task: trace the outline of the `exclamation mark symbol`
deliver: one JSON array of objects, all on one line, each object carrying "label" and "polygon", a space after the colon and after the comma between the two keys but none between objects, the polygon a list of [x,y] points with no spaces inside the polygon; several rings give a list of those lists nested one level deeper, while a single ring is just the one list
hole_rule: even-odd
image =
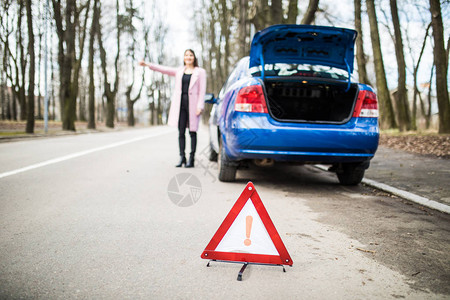
[{"label": "exclamation mark symbol", "polygon": [[254,218],[250,215],[249,214],[246,218],[246,239],[244,241],[244,245],[246,246],[250,246],[251,244],[250,236],[251,232],[252,225],[253,219]]}]

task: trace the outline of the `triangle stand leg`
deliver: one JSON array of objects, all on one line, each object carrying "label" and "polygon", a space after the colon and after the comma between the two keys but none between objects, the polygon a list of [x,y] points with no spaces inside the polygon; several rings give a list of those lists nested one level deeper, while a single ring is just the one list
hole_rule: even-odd
[{"label": "triangle stand leg", "polygon": [[242,277],[243,273],[248,265],[248,262],[244,263],[238,274],[237,279],[238,281],[242,281]]}]

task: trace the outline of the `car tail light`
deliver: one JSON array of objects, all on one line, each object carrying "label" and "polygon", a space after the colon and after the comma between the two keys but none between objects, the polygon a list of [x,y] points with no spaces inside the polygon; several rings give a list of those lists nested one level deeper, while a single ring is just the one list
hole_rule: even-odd
[{"label": "car tail light", "polygon": [[377,98],[375,93],[367,90],[362,90],[364,91],[360,91],[357,100],[355,108],[353,115],[353,117],[377,117],[379,116],[378,109],[378,105]]},{"label": "car tail light", "polygon": [[253,86],[248,86],[241,89],[238,93],[235,103],[235,111],[245,112],[249,112],[268,113],[267,107],[263,91],[261,85],[251,85]]}]

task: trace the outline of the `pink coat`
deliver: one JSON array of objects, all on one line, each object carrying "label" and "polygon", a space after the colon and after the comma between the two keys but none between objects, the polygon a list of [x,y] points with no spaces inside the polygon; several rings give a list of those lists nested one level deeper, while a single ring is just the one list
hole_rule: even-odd
[{"label": "pink coat", "polygon": [[[190,80],[189,89],[189,131],[195,132],[198,130],[200,117],[201,115],[197,116],[197,110],[199,109],[203,110],[204,106],[204,98],[206,90],[206,72],[203,68],[195,67]],[[168,125],[178,127],[178,122],[180,113],[182,86],[182,78],[185,68],[185,66],[177,68],[169,67],[151,63],[147,66],[152,70],[175,77],[175,88],[173,92],[169,114],[168,121]]]}]

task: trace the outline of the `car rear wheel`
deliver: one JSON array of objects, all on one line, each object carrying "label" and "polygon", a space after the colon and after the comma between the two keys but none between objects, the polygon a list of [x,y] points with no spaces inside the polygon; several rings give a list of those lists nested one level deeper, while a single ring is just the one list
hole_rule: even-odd
[{"label": "car rear wheel", "polygon": [[236,176],[237,166],[233,165],[235,164],[229,160],[225,153],[225,150],[221,142],[220,144],[218,156],[218,176],[220,181],[225,182],[230,182],[235,181]]},{"label": "car rear wheel", "polygon": [[345,185],[355,185],[359,184],[362,180],[363,179],[366,167],[365,164],[359,164],[349,163],[347,164],[342,164],[342,166],[341,167],[337,169],[336,173],[340,184]]}]

